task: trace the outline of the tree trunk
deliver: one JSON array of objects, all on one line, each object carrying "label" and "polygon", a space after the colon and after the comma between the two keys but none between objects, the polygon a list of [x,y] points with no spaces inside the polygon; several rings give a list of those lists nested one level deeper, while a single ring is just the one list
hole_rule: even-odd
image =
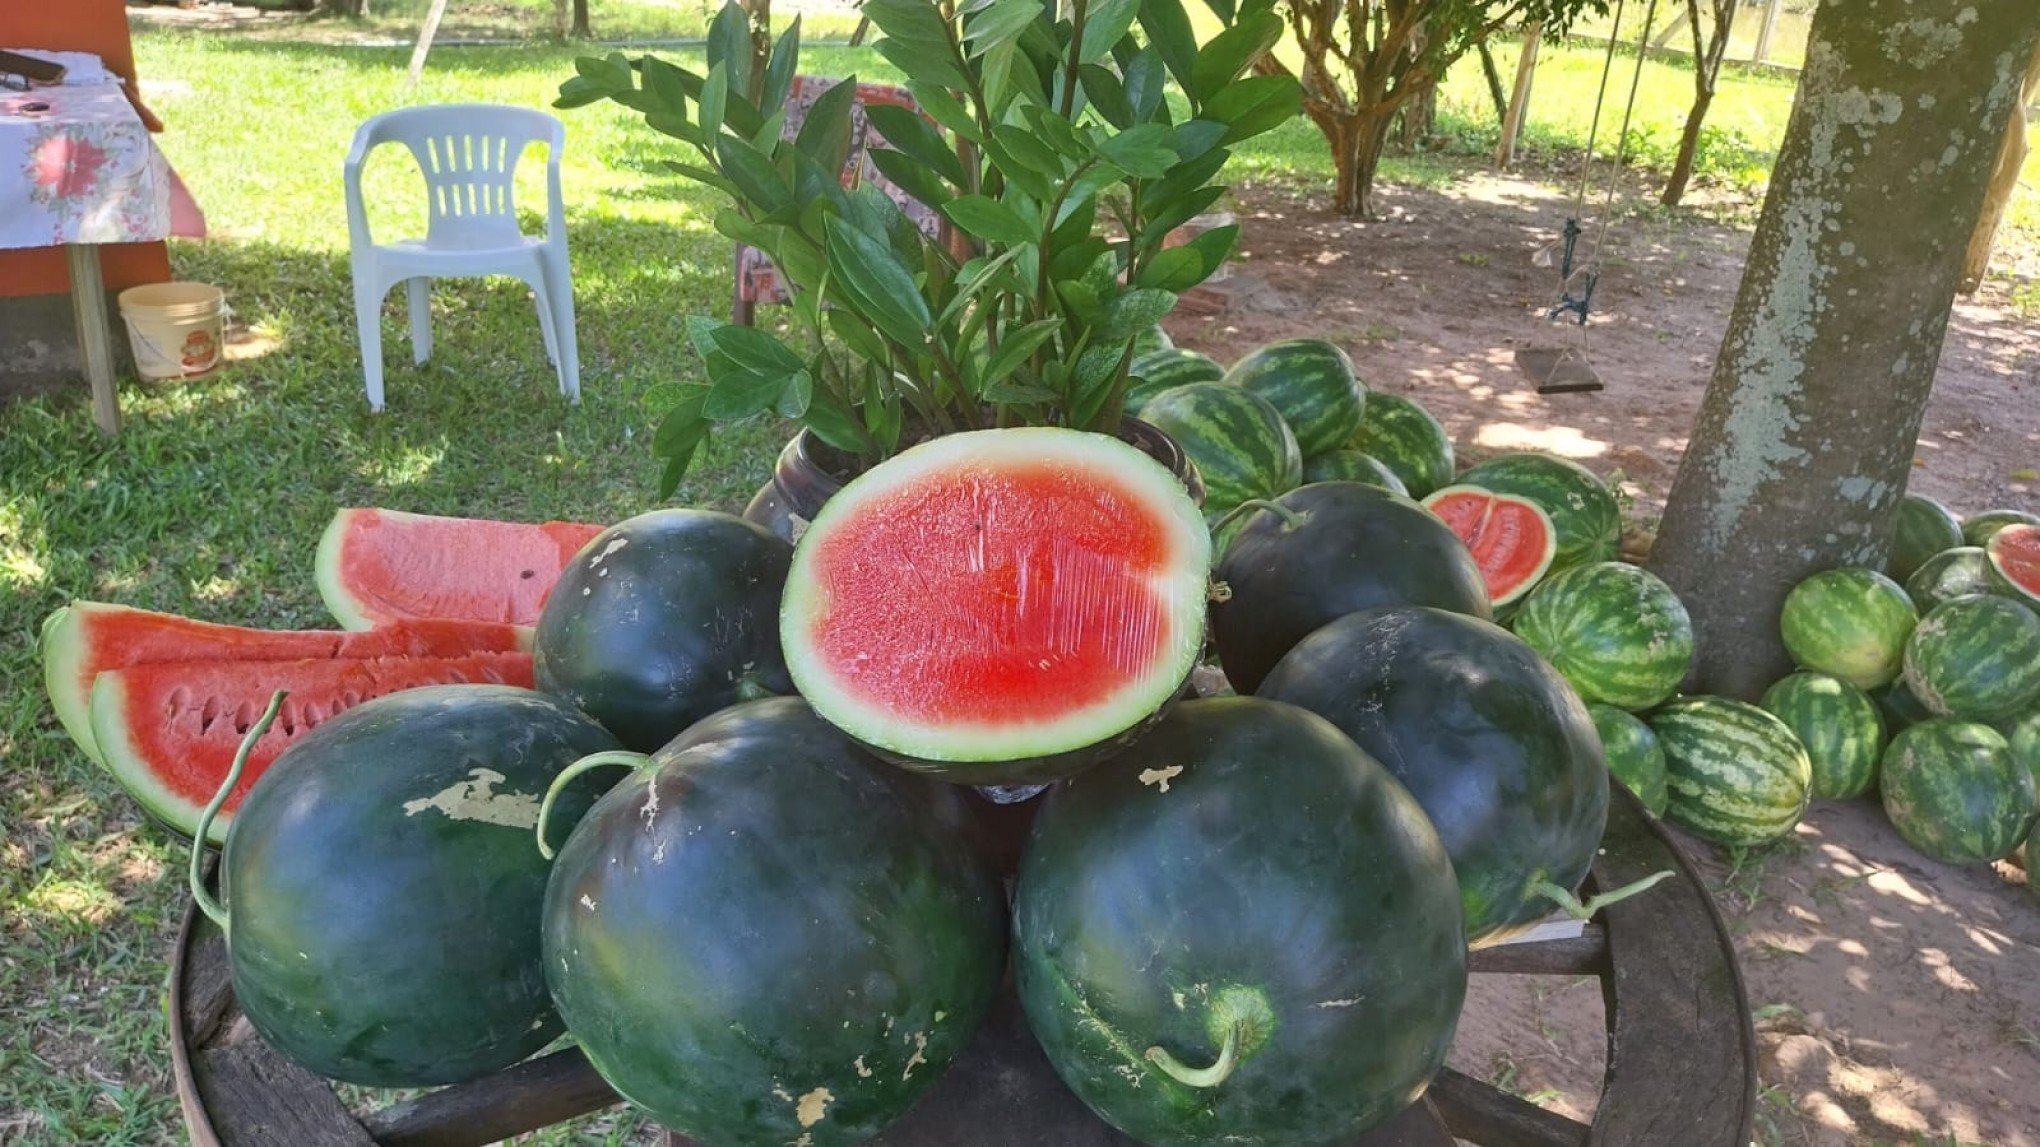
[{"label": "tree trunk", "polygon": [[573,12],[572,26],[570,34],[573,38],[584,39],[592,39],[589,15],[588,0],[573,0],[572,8]]},{"label": "tree trunk", "polygon": [[1528,103],[1531,95],[1543,29],[1542,22],[1533,22],[1525,26],[1514,87],[1504,119],[1495,159],[1496,165],[1505,169],[1512,164],[1522,125],[1527,117]]},{"label": "tree trunk", "polygon": [[1714,94],[1712,88],[1702,88],[1696,94],[1695,101],[1690,109],[1672,171],[1660,201],[1664,206],[1675,207],[1680,204],[1693,172],[1702,128]]},{"label": "tree trunk", "polygon": [[1399,146],[1406,151],[1420,150],[1426,140],[1434,134],[1436,119],[1436,86],[1429,86],[1403,104],[1398,122],[1396,135]]},{"label": "tree trunk", "polygon": [[1661,204],[1670,207],[1679,205],[1690,181],[1705,120],[1718,87],[1718,79],[1740,0],[1714,0],[1714,26],[1711,39],[1703,33],[1698,0],[1687,0],[1687,18],[1692,33],[1695,68],[1695,99],[1689,111],[1671,176],[1661,197]]},{"label": "tree trunk", "polygon": [[1339,121],[1336,132],[1328,132],[1336,172],[1335,211],[1343,217],[1373,218],[1374,181],[1397,109],[1376,107],[1364,110]]},{"label": "tree trunk", "polygon": [[1651,563],[1685,598],[1700,641],[1691,689],[1753,698],[1790,667],[1776,634],[1779,608],[1790,586],[1814,571],[1845,565],[1883,566],[1951,308],[1957,273],[2021,79],[2040,39],[2040,5],[1959,0],[1853,0],[1817,8],[1796,100],[1722,348],[1669,500]]}]

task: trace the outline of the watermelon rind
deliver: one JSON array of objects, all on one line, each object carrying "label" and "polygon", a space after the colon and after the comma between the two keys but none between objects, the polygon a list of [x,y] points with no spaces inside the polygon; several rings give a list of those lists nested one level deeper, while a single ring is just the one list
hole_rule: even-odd
[{"label": "watermelon rind", "polygon": [[1806,812],[1811,786],[1811,765],[1804,748],[1788,725],[1760,707],[1728,698],[1696,695],[1669,703],[1647,718],[1666,754],[1668,795],[1666,818],[1698,836],[1727,846],[1746,847],[1771,842],[1791,833]]},{"label": "watermelon rind", "polygon": [[2005,738],[1985,724],[1945,718],[1923,722],[1900,732],[1887,749],[1881,764],[1880,791],[1887,816],[1909,844],[1930,857],[1951,864],[1982,864],[2009,855],[2027,834],[2037,812],[2034,776],[2016,761]]},{"label": "watermelon rind", "polygon": [[1157,396],[1169,390],[1193,383],[1219,381],[1224,375],[1224,368],[1213,358],[1192,350],[1171,347],[1136,356],[1129,370],[1130,380],[1123,402],[1125,413],[1137,415]]},{"label": "watermelon rind", "polygon": [[2040,701],[2040,617],[2013,600],[1990,595],[1969,595],[1943,602],[1922,619],[1903,648],[1904,681],[1917,698],[1935,714],[1986,722],[2010,718]]},{"label": "watermelon rind", "polygon": [[344,629],[363,630],[373,627],[375,621],[344,581],[342,555],[344,547],[358,517],[369,511],[357,508],[343,508],[337,511],[323,532],[315,552],[314,567],[317,588],[329,612]]},{"label": "watermelon rind", "polygon": [[1626,710],[1603,704],[1588,704],[1588,711],[1599,734],[1610,773],[1631,791],[1652,815],[1661,817],[1665,813],[1668,797],[1666,756],[1657,736],[1641,718]]},{"label": "watermelon rind", "polygon": [[[961,433],[939,437],[895,456],[856,478],[825,504],[797,545],[780,612],[781,645],[794,685],[820,715],[855,738],[911,766],[912,762],[998,763],[1057,758],[1117,739],[1163,711],[1196,665],[1204,646],[1205,603],[1211,562],[1209,530],[1180,478],[1147,454],[1111,436],[1055,428],[1031,427]],[[991,723],[957,719],[938,722],[883,710],[849,688],[842,670],[820,653],[817,635],[830,624],[830,599],[818,572],[822,551],[838,534],[855,531],[858,514],[886,514],[888,495],[922,481],[1010,466],[1037,468],[1052,462],[1076,475],[1088,470],[1110,477],[1115,497],[1149,513],[1163,541],[1151,587],[1168,628],[1152,637],[1152,662],[1128,672],[1121,686],[1053,719]],[[968,779],[968,783],[1023,783],[1055,777],[997,775],[993,768]],[[1046,608],[1055,608],[1064,584],[1039,595]],[[988,639],[980,632],[954,634],[955,640]],[[1081,586],[1081,574],[1072,570],[1068,582]],[[904,596],[900,608],[911,608],[911,594]],[[945,780],[966,778],[939,770]]]},{"label": "watermelon rind", "polygon": [[1347,443],[1348,448],[1360,450],[1381,461],[1401,478],[1411,497],[1419,499],[1452,482],[1456,459],[1449,435],[1435,417],[1415,401],[1393,393],[1375,390],[1369,392],[1361,423]]},{"label": "watermelon rind", "polygon": [[1812,769],[1811,796],[1815,799],[1841,799],[1863,795],[1876,783],[1878,763],[1886,743],[1885,724],[1877,703],[1868,694],[1832,675],[1803,671],[1775,682],[1765,693],[1760,705],[1790,726],[1807,752]]},{"label": "watermelon rind", "polygon": [[1304,456],[1325,452],[1344,444],[1361,424],[1368,395],[1345,351],[1328,341],[1306,338],[1282,340],[1259,347],[1236,362],[1227,372],[1222,382],[1245,389],[1267,400],[1290,426]]},{"label": "watermelon rind", "polygon": [[1394,470],[1378,459],[1356,449],[1342,448],[1305,458],[1302,479],[1304,484],[1328,481],[1354,481],[1384,489],[1409,497],[1406,485]]},{"label": "watermelon rind", "polygon": [[1173,437],[1195,465],[1207,488],[1204,508],[1207,521],[1215,522],[1246,500],[1274,498],[1301,483],[1302,457],[1295,435],[1278,410],[1265,399],[1246,389],[1222,383],[1193,383],[1169,390],[1142,407],[1141,418]]},{"label": "watermelon rind", "polygon": [[1989,576],[1995,590],[2033,609],[2040,609],[2040,583],[2034,583],[2030,576],[2024,581],[2008,567],[2013,566],[2015,549],[2021,561],[2027,564],[2026,575],[2040,568],[2040,526],[2013,523],[1996,532],[1985,545]]},{"label": "watermelon rind", "polygon": [[1909,492],[1902,498],[1895,517],[1891,557],[1885,571],[1895,580],[1903,584],[1924,564],[1935,555],[1964,544],[1960,519],[1944,505],[1931,497]]},{"label": "watermelon rind", "polygon": [[1603,562],[1571,568],[1549,577],[1534,589],[1513,618],[1513,631],[1554,664],[1584,699],[1634,711],[1652,708],[1671,697],[1689,671],[1696,649],[1691,617],[1676,593],[1663,581],[1640,567],[1620,562]]},{"label": "watermelon rind", "polygon": [[1618,557],[1622,526],[1620,509],[1612,491],[1590,469],[1570,460],[1539,453],[1515,453],[1494,457],[1460,474],[1455,482],[1527,498],[1541,506],[1550,515],[1557,533],[1558,551],[1552,567],[1555,571]]},{"label": "watermelon rind", "polygon": [[1939,552],[1920,565],[1906,581],[1905,588],[1921,616],[1942,603],[1960,596],[1998,592],[1998,587],[1990,575],[1990,566],[1986,550],[1977,546],[1960,546]]},{"label": "watermelon rind", "polygon": [[[1492,606],[1499,612],[1523,600],[1546,576],[1554,564],[1557,550],[1555,526],[1543,508],[1529,499],[1495,492],[1480,487],[1455,485],[1439,488],[1423,498],[1420,504],[1448,525],[1465,543],[1480,567]],[[1538,543],[1537,556],[1526,568],[1520,561],[1522,550],[1507,551],[1483,545],[1494,510],[1505,506],[1518,512],[1514,520],[1521,520],[1521,511],[1527,511],[1534,526],[1527,540]],[[1475,498],[1470,521],[1466,512],[1446,512],[1441,507],[1463,498]],[[1524,540],[1522,535],[1501,534],[1494,540],[1504,546],[1511,540]],[[1500,564],[1512,558],[1518,559],[1513,570]]]},{"label": "watermelon rind", "polygon": [[1906,643],[1919,617],[1906,590],[1880,572],[1862,568],[1846,567],[1819,572],[1801,581],[1787,595],[1778,621],[1783,644],[1798,667],[1834,675],[1866,691],[1889,683],[1899,675]]},{"label": "watermelon rind", "polygon": [[1995,533],[2007,526],[2015,524],[2040,525],[2040,515],[2014,509],[2003,508],[1983,511],[1972,515],[1962,521],[1963,544],[1973,546],[1983,547]]}]

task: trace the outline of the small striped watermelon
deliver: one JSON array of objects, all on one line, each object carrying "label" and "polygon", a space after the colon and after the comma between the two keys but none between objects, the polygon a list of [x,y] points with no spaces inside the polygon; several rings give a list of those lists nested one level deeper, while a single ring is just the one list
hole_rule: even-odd
[{"label": "small striped watermelon", "polygon": [[1625,710],[1602,704],[1589,704],[1588,709],[1600,737],[1608,767],[1612,775],[1626,786],[1653,815],[1662,816],[1667,805],[1667,763],[1663,748],[1654,732],[1639,718]]},{"label": "small striped watermelon", "polygon": [[1905,587],[1919,613],[1924,614],[1943,602],[1961,596],[1996,592],[1997,588],[1990,576],[1988,559],[1985,549],[1975,546],[1960,546],[1940,552],[1923,563],[1906,582]]},{"label": "small striped watermelon", "polygon": [[2002,731],[2006,737],[2014,758],[2035,778],[2036,784],[2040,784],[2040,708],[2028,713],[2006,724]]},{"label": "small striped watermelon", "polygon": [[1138,415],[1154,397],[1166,391],[1195,382],[1217,382],[1224,376],[1224,368],[1214,360],[1196,351],[1171,347],[1135,357],[1129,371],[1131,381],[1124,397],[1125,413]]},{"label": "small striped watermelon", "polygon": [[1267,400],[1289,424],[1304,455],[1323,453],[1345,444],[1360,425],[1368,396],[1345,352],[1332,343],[1317,339],[1289,339],[1261,346],[1235,363],[1223,377],[1226,384],[1240,387]]},{"label": "small striped watermelon", "polygon": [[1136,360],[1142,356],[1156,351],[1173,349],[1175,345],[1172,339],[1160,325],[1153,325],[1134,337],[1132,344],[1132,352]]},{"label": "small striped watermelon", "polygon": [[1689,670],[1696,648],[1691,618],[1675,592],[1659,578],[1640,567],[1620,562],[1600,562],[1552,574],[1530,594],[1514,620],[1514,632],[1556,665],[1584,699],[1631,710],[1649,709],[1671,697]]},{"label": "small striped watermelon", "polygon": [[1954,719],[1935,719],[1910,727],[1893,739],[1882,760],[1880,786],[1885,812],[1902,836],[1924,854],[1950,864],[1985,863],[2008,855],[2025,837],[2037,813],[2034,777],[2014,759],[2006,739],[1988,725]]},{"label": "small striped watermelon", "polygon": [[2016,602],[1991,595],[1970,595],[1943,602],[1922,619],[1904,648],[1904,681],[1924,705],[1938,715],[1981,721],[2002,720],[2021,713],[2040,699],[2040,617]]},{"label": "small striped watermelon", "polygon": [[1876,783],[1878,763],[1886,742],[1884,722],[1878,706],[1866,693],[1832,675],[1803,671],[1775,682],[1762,698],[1761,706],[1789,725],[1806,750],[1812,770],[1811,796],[1816,799],[1839,799],[1862,795]]},{"label": "small striped watermelon", "polygon": [[1995,509],[1976,513],[1962,521],[1963,544],[1982,547],[1998,530],[2013,524],[2040,525],[2040,517],[2028,512],[2012,509]]},{"label": "small striped watermelon", "polygon": [[1408,496],[1407,487],[1395,471],[1373,456],[1351,448],[1343,448],[1306,458],[1304,462],[1303,480],[1306,484],[1327,481],[1354,481],[1388,490],[1397,494]]},{"label": "small striped watermelon", "polygon": [[1924,495],[1909,492],[1903,498],[1896,514],[1891,555],[1885,571],[1895,580],[1904,583],[1924,564],[1937,553],[1963,545],[1960,520],[1942,503]]},{"label": "small striped watermelon", "polygon": [[2040,609],[2040,526],[2014,524],[2001,529],[1989,539],[1985,546],[1990,578],[1998,591],[2035,609]]},{"label": "small striped watermelon", "polygon": [[1220,383],[1193,383],[1166,392],[1145,405],[1140,416],[1176,439],[1197,468],[1206,485],[1205,517],[1214,522],[1246,500],[1272,498],[1297,486],[1301,481],[1302,461],[1296,438],[1276,408],[1249,390]]},{"label": "small striped watermelon", "polygon": [[1547,454],[1522,453],[1497,456],[1470,469],[1457,477],[1457,484],[1477,486],[1530,499],[1549,513],[1557,533],[1558,551],[1551,568],[1554,572],[1589,563],[1614,559],[1619,551],[1622,524],[1619,507],[1611,490],[1596,476],[1581,464]]},{"label": "small striped watermelon", "polygon": [[1376,390],[1370,391],[1361,423],[1346,445],[1375,457],[1397,473],[1413,497],[1419,499],[1452,482],[1456,462],[1451,441],[1443,426],[1416,401],[1394,394]]},{"label": "small striped watermelon", "polygon": [[1666,753],[1668,790],[1667,818],[1706,839],[1730,846],[1750,846],[1776,840],[1790,833],[1806,811],[1811,783],[1811,766],[1804,749],[1789,727],[1770,713],[1754,705],[1722,697],[1694,696],[1669,703],[1647,719]]},{"label": "small striped watermelon", "polygon": [[1480,567],[1492,605],[1505,607],[1523,598],[1547,574],[1556,553],[1555,530],[1549,516],[1533,501],[1472,486],[1449,486],[1433,492],[1421,503],[1449,526],[1466,545]]},{"label": "small striped watermelon", "polygon": [[1834,675],[1864,690],[1875,689],[1898,677],[1906,642],[1918,619],[1911,600],[1903,588],[1881,573],[1864,568],[1843,568],[1820,572],[1800,582],[1787,596],[1780,617],[1780,632],[1787,651],[1799,667]]}]

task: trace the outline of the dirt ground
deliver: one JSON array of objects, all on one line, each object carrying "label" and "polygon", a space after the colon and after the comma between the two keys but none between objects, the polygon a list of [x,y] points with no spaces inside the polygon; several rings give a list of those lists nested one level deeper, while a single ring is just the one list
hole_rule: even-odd
[{"label": "dirt ground", "polygon": [[[1560,230],[1569,204],[1541,184],[1486,174],[1441,191],[1387,188],[1379,222],[1338,221],[1319,203],[1248,190],[1238,198],[1247,259],[1223,289],[1232,304],[1221,315],[1171,319],[1177,342],[1226,360],[1273,338],[1312,335],[1344,344],[1370,386],[1418,399],[1450,429],[1463,462],[1505,449],[1542,449],[1574,458],[1622,483],[1641,542],[1661,512],[1734,300],[1749,232],[1687,221],[1624,219],[1609,238],[1585,347],[1606,388],[1545,398],[1512,363],[1517,347],[1580,346],[1580,332],[1540,317],[1557,293],[1557,273],[1536,260]],[[1686,837],[1731,925],[1759,1030],[1761,1073],[1757,1141],[1764,1144],[1916,1143],[2040,1147],[2040,903],[2019,885],[2016,867],[1954,869],[1913,852],[1868,800],[1817,805],[1791,840],[1732,869],[1724,852]],[[1913,486],[1965,513],[2002,504],[2040,510],[2040,321],[2020,320],[2001,284],[1957,306],[1920,442]],[[1457,1068],[1581,1119],[1591,1114],[1604,1066],[1603,1007],[1593,981],[1524,977],[1476,977],[1452,1060]]]}]

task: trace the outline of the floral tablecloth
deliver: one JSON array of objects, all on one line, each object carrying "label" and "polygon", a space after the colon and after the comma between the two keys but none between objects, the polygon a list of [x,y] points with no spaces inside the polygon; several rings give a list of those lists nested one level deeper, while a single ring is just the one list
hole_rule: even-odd
[{"label": "floral tablecloth", "polygon": [[118,85],[37,88],[27,92],[0,91],[0,249],[154,241],[172,234],[172,181],[168,163]]}]

